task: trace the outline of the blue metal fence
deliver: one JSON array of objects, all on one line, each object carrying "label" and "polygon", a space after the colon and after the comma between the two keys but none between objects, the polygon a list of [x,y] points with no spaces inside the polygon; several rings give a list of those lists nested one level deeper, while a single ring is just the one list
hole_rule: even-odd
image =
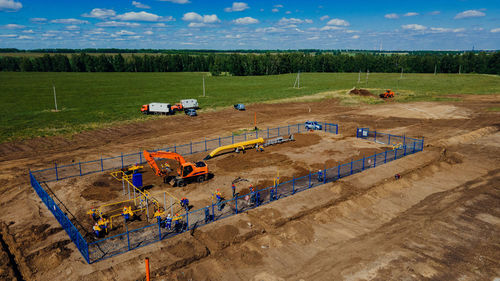
[{"label": "blue metal fence", "polygon": [[[102,158],[96,160],[62,165],[55,163],[54,167],[42,170],[34,171],[32,173],[39,181],[44,182],[58,181],[64,179],[120,168],[138,163],[144,163],[142,151],[130,154],[123,154],[114,157]],[[262,129],[264,130],[251,131],[224,137],[219,137],[212,139],[205,139],[201,141],[161,148],[156,150],[172,151],[185,156],[197,153],[209,151],[221,146],[258,138],[270,138],[305,132],[304,124],[294,124],[281,127]],[[338,134],[338,125],[324,122],[317,122],[323,125],[323,130],[327,132]]]},{"label": "blue metal fence", "polygon": [[[156,223],[120,234],[90,243],[84,240],[76,228],[41,187],[34,175],[30,173],[32,185],[54,215],[65,229],[88,263],[96,262],[176,235],[189,230],[257,207],[294,194],[377,166],[423,150],[423,139],[418,139],[381,133],[364,128],[358,128],[356,137],[390,145],[402,141],[402,145],[395,149],[386,151],[341,165],[305,175],[273,186],[257,190],[249,194],[243,195],[209,206],[183,214],[180,220],[180,226],[176,228],[166,229],[164,222],[160,220]],[[214,139],[196,143],[201,151],[209,150],[212,142],[217,146],[240,141],[244,138],[254,138],[263,133],[265,137],[272,137],[300,132],[300,125],[293,125],[249,133],[245,136],[239,135]],[[338,125],[325,123],[323,127],[325,131],[338,134]],[[174,146],[174,150],[180,148],[183,153],[189,148],[189,153],[196,153],[192,151],[193,143],[188,145]],[[60,168],[65,166],[41,171],[53,171],[57,179]],[[129,155],[123,155],[118,158],[121,165],[126,165],[123,159]],[[101,170],[105,170],[103,162],[107,159],[97,160],[101,165]]]}]

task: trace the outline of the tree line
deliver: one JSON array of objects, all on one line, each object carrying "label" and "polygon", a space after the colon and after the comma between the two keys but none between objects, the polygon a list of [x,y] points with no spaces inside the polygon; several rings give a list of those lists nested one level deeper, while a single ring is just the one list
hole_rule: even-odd
[{"label": "tree line", "polygon": [[236,54],[225,54],[221,53],[213,54],[133,54],[124,56],[120,54],[113,55],[109,54],[91,55],[84,53],[65,55],[59,54],[51,55],[47,54],[38,57],[28,56],[22,57],[0,56],[0,71],[47,72],[211,72],[213,76],[228,73],[236,76],[259,75],[269,75],[302,72],[382,72],[391,73],[404,71],[406,73],[431,73],[435,71],[439,73],[471,73],[500,74],[500,51],[487,53],[483,52],[469,52],[457,54],[428,53],[414,54],[381,54],[363,53],[347,54],[339,52],[335,53],[310,53],[294,52],[290,53]]}]

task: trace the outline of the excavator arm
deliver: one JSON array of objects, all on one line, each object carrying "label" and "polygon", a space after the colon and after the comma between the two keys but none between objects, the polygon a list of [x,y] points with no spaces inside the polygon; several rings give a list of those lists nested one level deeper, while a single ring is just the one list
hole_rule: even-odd
[{"label": "excavator arm", "polygon": [[145,150],[144,149],[143,154],[146,160],[157,176],[166,176],[165,172],[159,168],[155,160],[155,158],[164,159],[172,159],[177,161],[181,167],[186,163],[185,159],[179,154],[173,152],[159,151],[153,152],[149,152]]}]

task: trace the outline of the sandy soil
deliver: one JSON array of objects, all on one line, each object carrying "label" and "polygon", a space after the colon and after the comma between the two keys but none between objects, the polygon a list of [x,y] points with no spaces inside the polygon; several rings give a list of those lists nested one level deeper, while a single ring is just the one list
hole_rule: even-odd
[{"label": "sandy soil", "polygon": [[[138,124],[83,133],[70,138],[42,138],[24,142],[4,144],[0,148],[0,190],[2,194],[0,221],[3,245],[0,275],[4,279],[15,278],[15,270],[26,280],[144,280],[144,258],[149,256],[154,280],[492,280],[500,275],[500,182],[500,121],[500,113],[485,111],[490,107],[500,105],[500,96],[464,96],[464,102],[387,104],[377,106],[343,107],[333,100],[310,103],[250,106],[246,113],[228,110],[203,114],[196,118],[177,116]],[[90,265],[86,264],[66,234],[30,187],[26,177],[27,170],[46,167],[55,161],[60,163],[89,160],[104,156],[183,143],[199,136],[213,136],[252,126],[253,112],[257,112],[259,126],[263,127],[314,120],[326,120],[340,123],[342,136],[309,144],[308,149],[320,155],[310,161],[300,148],[291,143],[275,157],[293,165],[314,169],[323,162],[335,163],[351,156],[345,154],[358,126],[394,133],[426,137],[426,146],[424,151],[321,187],[315,188],[237,216],[228,218],[187,233]],[[113,188],[110,180],[95,175],[94,184],[84,186],[87,202],[100,199],[99,188]],[[80,193],[65,191],[61,185],[56,193],[76,200]],[[229,168],[221,160],[213,165],[217,169]],[[107,199],[121,196],[121,185]],[[361,154],[377,148],[357,146]],[[240,161],[237,155],[226,155],[227,160]],[[404,177],[397,181],[392,178],[398,172]],[[7,262],[9,254],[14,262]],[[181,129],[177,122],[184,122]]]}]

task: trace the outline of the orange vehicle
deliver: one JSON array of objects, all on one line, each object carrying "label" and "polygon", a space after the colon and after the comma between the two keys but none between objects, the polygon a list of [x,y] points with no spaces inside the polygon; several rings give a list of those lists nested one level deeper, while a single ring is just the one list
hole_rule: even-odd
[{"label": "orange vehicle", "polygon": [[[205,162],[201,161],[195,163],[187,162],[180,154],[172,152],[163,151],[149,152],[144,149],[143,154],[146,160],[157,176],[163,177],[165,184],[173,180],[173,186],[185,186],[189,182],[195,181],[198,182],[202,182],[207,179],[208,175],[208,167]],[[177,171],[177,176],[169,176],[170,169],[168,168],[161,169],[156,162],[155,159],[171,159],[177,161],[179,165]]]},{"label": "orange vehicle", "polygon": [[387,91],[382,94],[380,94],[380,98],[392,98],[396,95],[395,94],[392,90],[388,89]]},{"label": "orange vehicle", "polygon": [[171,106],[171,109],[174,114],[176,113],[174,112],[181,111],[183,110],[183,105],[181,103],[177,103],[177,104]]}]

